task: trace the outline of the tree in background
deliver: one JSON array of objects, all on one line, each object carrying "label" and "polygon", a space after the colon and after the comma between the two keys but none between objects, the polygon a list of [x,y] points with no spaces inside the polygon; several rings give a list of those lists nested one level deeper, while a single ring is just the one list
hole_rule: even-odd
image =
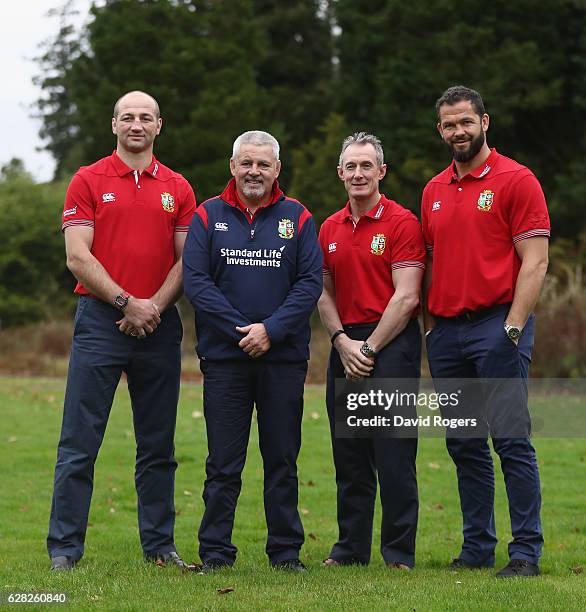
[{"label": "tree in background", "polygon": [[36,185],[31,176],[25,171],[21,160],[14,159],[0,169],[0,328],[22,325],[45,318],[71,302],[70,298],[74,283],[64,264],[63,240],[59,228],[59,213],[65,192],[64,186],[57,184]]},{"label": "tree in background", "polygon": [[[199,202],[220,192],[229,176],[228,162],[234,137],[249,128],[272,131],[282,144],[283,170],[281,181],[290,194],[307,204],[319,222],[343,205],[345,196],[335,171],[342,139],[352,131],[367,130],[381,137],[389,170],[382,190],[417,213],[422,185],[449,163],[449,155],[436,131],[435,100],[449,85],[461,83],[480,90],[491,116],[489,143],[533,169],[546,191],[552,219],[552,235],[577,246],[586,231],[584,160],[586,156],[586,3],[575,0],[528,0],[460,3],[455,0],[436,2],[388,0],[288,0],[107,0],[91,10],[91,19],[78,35],[69,24],[75,6],[73,0],[52,12],[58,19],[57,35],[45,44],[39,59],[41,97],[37,103],[47,148],[57,160],[57,178],[68,180],[78,167],[108,154],[115,142],[108,128],[115,99],[129,89],[145,89],[160,101],[165,128],[157,142],[157,157],[183,173],[195,187]],[[1,261],[16,273],[23,250],[8,232]],[[11,189],[35,190],[29,178],[17,177],[18,189],[6,175],[0,193],[8,194]],[[7,222],[17,211],[15,200],[0,198],[0,217]],[[49,240],[46,246],[58,251],[48,257],[63,273],[62,243]],[[29,217],[30,224],[44,218],[45,227],[58,228],[58,205],[50,224],[45,212]],[[9,247],[19,253],[10,264]],[[562,252],[574,252],[569,245]]]},{"label": "tree in background", "polygon": [[584,104],[586,93],[586,4],[570,0],[518,0],[513,3],[501,0],[488,3],[472,0],[464,5],[456,0],[437,2],[374,0],[368,4],[347,0],[338,0],[335,5],[338,23],[342,31],[339,42],[341,111],[352,128],[371,129],[381,136],[387,156],[395,168],[392,192],[396,198],[418,210],[421,189],[428,179],[447,165],[449,159],[435,130],[434,100],[450,85],[461,84],[480,90],[492,119],[488,143],[529,166],[537,174],[545,189],[553,215],[554,235],[575,235],[577,229],[586,227],[586,215],[557,215],[575,208],[579,202],[560,201],[560,187],[567,184],[566,176],[577,178],[573,165],[577,163],[582,167],[586,152],[583,135],[586,127]]}]

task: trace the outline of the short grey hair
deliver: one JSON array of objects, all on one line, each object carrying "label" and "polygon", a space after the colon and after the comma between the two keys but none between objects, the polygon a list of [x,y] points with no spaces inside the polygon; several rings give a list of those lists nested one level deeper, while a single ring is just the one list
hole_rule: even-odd
[{"label": "short grey hair", "polygon": [[380,139],[374,135],[364,132],[355,132],[355,133],[345,138],[342,144],[342,147],[339,159],[339,166],[342,166],[344,151],[350,146],[355,144],[362,145],[370,144],[374,147],[376,155],[376,160],[379,167],[384,166],[384,153]]},{"label": "short grey hair", "polygon": [[278,141],[270,134],[266,132],[257,130],[254,130],[245,132],[236,138],[233,145],[232,159],[236,158],[242,145],[250,144],[257,146],[271,146],[276,160],[279,160],[280,147]]}]

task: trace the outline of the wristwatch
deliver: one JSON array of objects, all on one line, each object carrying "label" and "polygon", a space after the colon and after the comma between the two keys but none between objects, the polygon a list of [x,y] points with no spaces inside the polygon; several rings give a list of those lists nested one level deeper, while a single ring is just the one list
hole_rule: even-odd
[{"label": "wristwatch", "polygon": [[504,324],[504,330],[509,339],[514,342],[518,341],[520,337],[522,332],[522,328],[508,324]]},{"label": "wristwatch", "polygon": [[123,292],[116,296],[114,302],[114,306],[120,310],[123,311],[124,309],[127,305],[131,296],[128,292],[124,291]]},{"label": "wristwatch", "polygon": [[370,358],[374,358],[377,354],[371,346],[365,341],[361,347],[360,352],[365,356]]}]

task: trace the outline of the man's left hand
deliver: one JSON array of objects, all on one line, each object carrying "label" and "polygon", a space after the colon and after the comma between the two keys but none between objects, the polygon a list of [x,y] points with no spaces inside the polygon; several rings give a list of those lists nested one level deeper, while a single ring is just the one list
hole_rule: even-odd
[{"label": "man's left hand", "polygon": [[236,329],[239,333],[246,334],[239,343],[239,347],[246,353],[253,358],[257,358],[265,354],[270,349],[271,345],[270,340],[263,323],[254,323],[244,327],[236,327]]}]

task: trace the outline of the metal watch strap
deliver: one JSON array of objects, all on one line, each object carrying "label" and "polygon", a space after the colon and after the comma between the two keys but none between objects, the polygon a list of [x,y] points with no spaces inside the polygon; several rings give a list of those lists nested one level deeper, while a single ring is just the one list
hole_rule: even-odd
[{"label": "metal watch strap", "polygon": [[374,358],[376,355],[376,353],[369,344],[365,341],[362,346],[361,345],[360,351],[363,355],[370,358]]},{"label": "metal watch strap", "polygon": [[128,304],[128,302],[131,296],[128,292],[123,291],[116,296],[114,302],[114,306],[122,312]]}]

